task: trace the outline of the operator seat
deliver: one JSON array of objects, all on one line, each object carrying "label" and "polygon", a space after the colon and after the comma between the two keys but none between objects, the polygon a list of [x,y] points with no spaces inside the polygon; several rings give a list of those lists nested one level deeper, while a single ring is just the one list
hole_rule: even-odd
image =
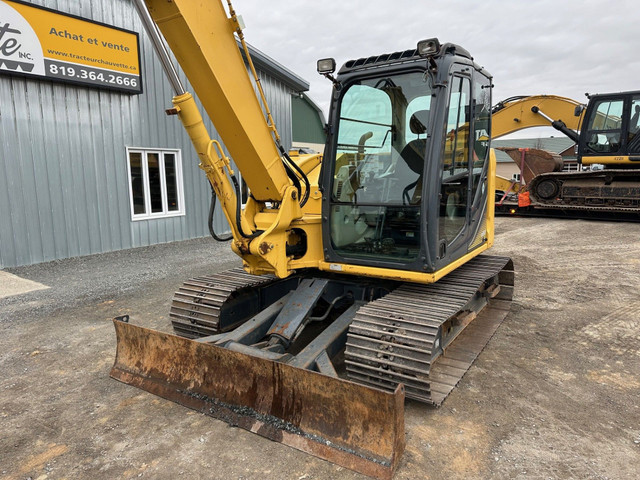
[{"label": "operator seat", "polygon": [[[426,148],[426,138],[419,138],[409,141],[402,150],[401,156],[406,163],[413,172],[419,175],[418,179],[405,187],[402,195],[404,204],[414,204],[420,203],[422,186],[422,175],[424,167]],[[412,133],[419,136],[425,134],[429,115],[429,110],[421,110],[416,112],[410,117],[409,126]],[[409,191],[415,187],[413,195],[409,199]]]},{"label": "operator seat", "polygon": [[[418,138],[408,142],[402,150],[401,155],[411,170],[420,175],[422,174],[424,165],[424,159],[426,151],[426,137],[424,138]],[[409,125],[412,133],[419,136],[425,134],[427,121],[429,114],[428,109],[415,112],[410,118]]]}]

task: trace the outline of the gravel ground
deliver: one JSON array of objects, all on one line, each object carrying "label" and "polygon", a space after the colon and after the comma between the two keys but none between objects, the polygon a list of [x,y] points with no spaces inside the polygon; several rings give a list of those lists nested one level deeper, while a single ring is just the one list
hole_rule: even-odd
[{"label": "gravel ground", "polygon": [[[499,218],[494,253],[513,257],[516,268],[516,291],[513,310],[458,387],[439,410],[407,401],[406,419],[407,447],[395,478],[637,479],[640,468],[640,237],[638,224],[535,219]],[[202,239],[11,269],[7,271],[52,287],[0,300],[0,478],[15,479],[211,478],[222,479],[365,479],[360,475],[262,438],[108,378],[114,356],[116,340],[110,318],[132,312],[137,323],[168,331],[168,309],[172,293],[185,278],[239,265],[227,246]]]},{"label": "gravel ground", "polygon": [[67,259],[23,267],[4,269],[8,272],[51,287],[47,290],[0,299],[0,321],[28,320],[60,310],[102,301],[136,292],[144,291],[150,283],[170,279],[179,279],[194,276],[194,272],[209,272],[212,268],[219,270],[238,265],[238,257],[231,252],[228,243],[223,244],[214,242],[207,237],[193,240],[119,251],[96,255]]}]

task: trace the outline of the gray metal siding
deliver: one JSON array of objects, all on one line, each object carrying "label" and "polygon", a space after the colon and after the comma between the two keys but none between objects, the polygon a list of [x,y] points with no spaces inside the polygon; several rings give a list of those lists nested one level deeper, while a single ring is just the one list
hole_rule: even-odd
[{"label": "gray metal siding", "polygon": [[[198,159],[187,136],[176,117],[166,117],[164,110],[170,103],[172,93],[145,33],[140,33],[140,42],[144,94],[131,95],[25,78],[0,76],[0,268],[192,238],[208,235],[206,220],[209,206],[210,188],[198,165]],[[126,151],[126,146],[148,148],[181,148],[185,208],[186,216],[136,221],[131,220]],[[143,30],[129,1],[94,2],[71,0],[32,1],[32,3],[139,32]],[[291,88],[278,80],[261,73],[261,81],[286,149],[291,146]],[[219,234],[229,229],[221,212],[217,212],[214,225]],[[210,132],[219,140],[209,120],[205,120]]]}]

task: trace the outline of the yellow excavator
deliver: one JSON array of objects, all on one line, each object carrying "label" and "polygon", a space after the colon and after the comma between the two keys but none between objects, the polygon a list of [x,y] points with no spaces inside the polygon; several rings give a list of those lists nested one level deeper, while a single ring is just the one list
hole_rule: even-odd
[{"label": "yellow excavator", "polygon": [[587,106],[563,97],[549,96],[512,97],[495,105],[493,109],[493,139],[530,126],[552,126],[576,142],[578,163],[590,169],[563,173],[563,159],[558,155],[536,149],[504,149],[521,168],[521,182],[517,183],[498,177],[496,181],[496,190],[518,193],[527,192],[531,197],[531,203],[516,204],[499,200],[495,208],[498,213],[613,219],[640,220],[640,134],[640,91],[590,95]]},{"label": "yellow excavator", "polygon": [[[325,155],[285,151],[268,109],[244,39],[242,20],[227,1],[138,0],[136,5],[176,95],[167,113],[177,115],[190,137],[232,232],[231,249],[241,257],[243,267],[187,280],[174,296],[170,314],[176,336],[137,326],[126,316],[116,318],[117,350],[112,377],[256,433],[377,478],[391,478],[404,449],[404,397],[435,405],[441,404],[475,360],[509,311],[514,279],[512,260],[483,254],[493,245],[495,156],[490,149],[492,77],[460,46],[427,38],[410,50],[349,60],[337,71],[334,59],[318,60],[318,71],[333,83]],[[239,182],[223,147],[208,134],[193,96],[186,92],[172,64],[162,36],[186,74],[249,189],[247,205],[241,208]]]}]

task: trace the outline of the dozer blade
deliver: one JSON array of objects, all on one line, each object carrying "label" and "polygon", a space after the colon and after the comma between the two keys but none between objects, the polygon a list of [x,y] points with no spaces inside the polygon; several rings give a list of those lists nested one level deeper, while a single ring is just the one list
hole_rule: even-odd
[{"label": "dozer blade", "polygon": [[117,341],[116,359],[110,375],[114,378],[229,423],[367,475],[382,479],[391,478],[404,449],[404,390],[401,384],[391,393],[284,364],[134,325],[115,318]]}]

